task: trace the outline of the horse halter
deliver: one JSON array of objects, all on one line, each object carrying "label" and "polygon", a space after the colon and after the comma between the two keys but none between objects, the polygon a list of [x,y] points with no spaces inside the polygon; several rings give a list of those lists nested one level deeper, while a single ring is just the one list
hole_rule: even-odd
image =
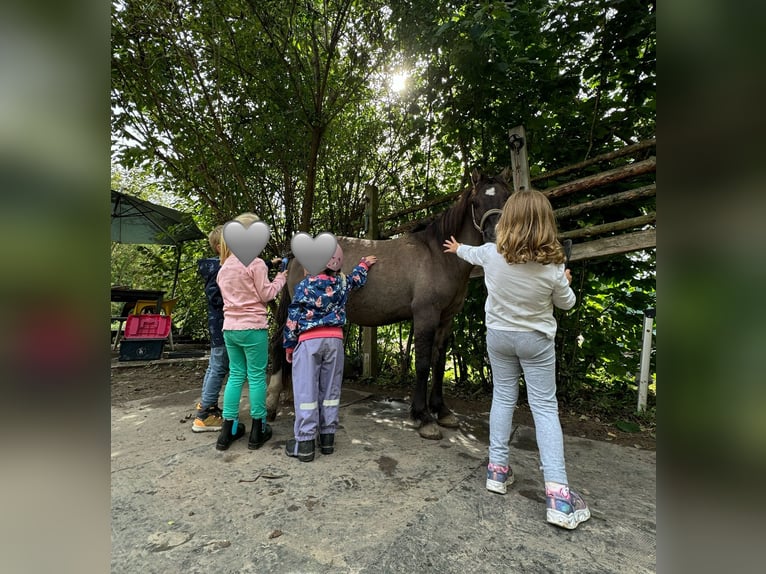
[{"label": "horse halter", "polygon": [[483,228],[487,218],[493,215],[498,215],[502,214],[502,209],[493,208],[486,211],[482,216],[478,224],[476,222],[474,205],[471,203],[472,219],[473,227],[483,235],[484,233]]}]

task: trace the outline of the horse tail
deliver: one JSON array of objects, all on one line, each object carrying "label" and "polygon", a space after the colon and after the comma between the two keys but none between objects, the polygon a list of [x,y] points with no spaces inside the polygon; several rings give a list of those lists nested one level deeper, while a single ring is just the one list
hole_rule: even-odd
[{"label": "horse tail", "polygon": [[291,366],[285,359],[285,352],[282,344],[283,340],[283,333],[287,318],[288,309],[291,299],[287,285],[285,285],[281,291],[277,308],[274,318],[276,326],[272,334],[269,346],[271,358],[271,373],[268,384],[266,405],[268,421],[272,421],[276,418],[280,397],[283,389],[291,390]]}]

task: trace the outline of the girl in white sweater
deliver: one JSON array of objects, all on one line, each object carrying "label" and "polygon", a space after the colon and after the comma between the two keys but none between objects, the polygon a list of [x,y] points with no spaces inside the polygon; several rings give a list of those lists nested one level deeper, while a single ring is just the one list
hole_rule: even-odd
[{"label": "girl in white sweater", "polygon": [[518,398],[518,380],[523,371],[530,406],[533,415],[545,484],[548,522],[569,529],[590,518],[590,511],[580,495],[569,488],[565,465],[562,433],[556,396],[554,339],[557,327],[553,312],[554,306],[566,310],[574,306],[576,298],[570,286],[571,274],[565,267],[565,254],[557,236],[555,216],[549,200],[537,189],[515,192],[506,203],[496,228],[497,244],[488,243],[476,247],[460,244],[452,237],[444,242],[445,252],[452,253],[472,264],[482,266],[488,294],[485,306],[487,333],[487,347],[493,374],[493,396],[490,417],[490,442],[486,489],[503,495],[514,478],[509,463],[509,443],[513,414]]}]

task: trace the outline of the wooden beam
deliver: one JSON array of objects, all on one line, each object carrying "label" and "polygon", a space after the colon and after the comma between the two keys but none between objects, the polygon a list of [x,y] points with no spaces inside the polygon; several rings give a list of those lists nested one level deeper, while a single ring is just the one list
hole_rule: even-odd
[{"label": "wooden beam", "polygon": [[621,231],[651,224],[656,222],[656,211],[652,213],[614,222],[584,227],[561,233],[558,236],[560,240],[586,237],[590,237],[616,231]]},{"label": "wooden beam", "polygon": [[[377,350],[377,329],[374,327],[362,327],[362,333],[363,377],[368,378],[374,378],[377,374],[378,355]],[[365,212],[366,226],[366,238],[375,240],[379,238],[379,232],[378,209],[379,205],[378,188],[373,185],[365,185],[366,201],[366,208]]]},{"label": "wooden beam", "polygon": [[573,217],[587,211],[596,211],[605,207],[621,204],[656,195],[656,184],[652,184],[604,197],[574,205],[561,208],[554,210],[554,214],[559,221],[565,219]]},{"label": "wooden beam", "polygon": [[404,209],[381,218],[379,218],[379,221],[388,221],[423,209],[455,200],[461,195],[462,191],[445,196],[440,197],[430,200],[409,208]]},{"label": "wooden beam", "polygon": [[570,262],[641,250],[653,247],[656,247],[656,229],[647,230],[600,239],[573,245]]},{"label": "wooden beam", "polygon": [[636,176],[656,171],[656,157],[653,156],[646,160],[632,163],[604,172],[572,181],[549,189],[543,190],[543,193],[551,200],[571,193],[604,185]]},{"label": "wooden beam", "polygon": [[536,182],[543,180],[552,178],[599,163],[608,161],[640,152],[656,146],[656,137],[648,140],[644,140],[638,143],[626,146],[618,150],[600,155],[587,160],[537,175],[530,180]]}]

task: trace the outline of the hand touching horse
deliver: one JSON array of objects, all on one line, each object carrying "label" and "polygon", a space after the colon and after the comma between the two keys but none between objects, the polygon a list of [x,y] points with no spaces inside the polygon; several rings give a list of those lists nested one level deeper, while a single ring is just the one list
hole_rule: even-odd
[{"label": "hand touching horse", "polygon": [[[366,286],[350,296],[347,307],[347,320],[358,325],[374,327],[413,319],[416,372],[416,385],[410,409],[412,418],[420,423],[419,433],[423,438],[440,439],[442,435],[438,425],[457,428],[457,421],[444,402],[442,385],[446,359],[446,346],[454,315],[462,309],[472,266],[461,259],[443,253],[442,243],[453,234],[461,244],[475,245],[494,240],[494,228],[503,205],[510,194],[507,181],[507,170],[495,177],[484,176],[475,169],[472,175],[472,186],[463,191],[456,203],[424,229],[390,240],[368,240],[344,237],[336,238],[344,250],[345,258],[344,272],[348,272],[362,256],[372,253],[378,257],[378,263],[370,269]],[[293,260],[290,266],[287,284],[281,298],[276,336],[272,346],[272,370],[267,399],[269,418],[274,419],[282,387],[282,370],[285,365],[281,344],[282,328],[293,289],[303,276],[301,265]],[[429,374],[432,382],[428,396]]]}]

